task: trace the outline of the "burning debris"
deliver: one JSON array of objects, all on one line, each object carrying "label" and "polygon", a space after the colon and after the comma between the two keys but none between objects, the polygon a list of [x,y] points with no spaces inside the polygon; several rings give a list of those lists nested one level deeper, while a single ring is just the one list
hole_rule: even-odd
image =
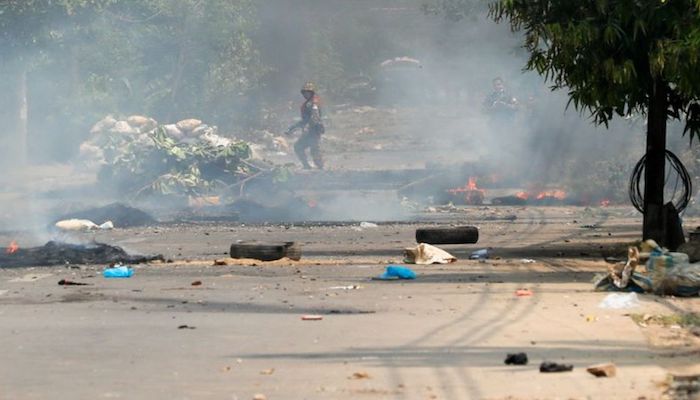
[{"label": "burning debris", "polygon": [[4,255],[0,255],[0,268],[39,266],[51,266],[71,264],[103,264],[126,263],[132,264],[149,262],[157,260],[164,261],[163,255],[142,256],[130,255],[121,248],[97,242],[86,245],[71,244],[51,241],[40,247],[26,248],[19,249],[13,240],[14,247],[12,243]]},{"label": "burning debris", "polygon": [[10,255],[16,253],[19,249],[19,247],[17,243],[13,240],[7,248],[6,250],[6,254]]},{"label": "burning debris", "polygon": [[453,204],[480,205],[484,203],[485,191],[477,187],[476,181],[477,181],[475,177],[470,177],[467,184],[463,187],[450,189],[446,190],[454,199]]}]

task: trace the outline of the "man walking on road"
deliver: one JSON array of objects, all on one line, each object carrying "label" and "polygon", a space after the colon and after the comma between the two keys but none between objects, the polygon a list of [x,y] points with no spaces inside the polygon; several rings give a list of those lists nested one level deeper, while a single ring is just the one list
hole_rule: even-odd
[{"label": "man walking on road", "polygon": [[312,169],[307,159],[306,151],[307,147],[315,165],[319,169],[323,169],[323,161],[320,148],[321,135],[325,132],[321,117],[320,99],[316,93],[315,85],[309,81],[301,88],[301,93],[306,100],[301,107],[301,120],[289,127],[286,133],[289,135],[298,129],[302,129],[302,134],[295,144],[294,149],[297,156],[301,162],[304,169]]}]

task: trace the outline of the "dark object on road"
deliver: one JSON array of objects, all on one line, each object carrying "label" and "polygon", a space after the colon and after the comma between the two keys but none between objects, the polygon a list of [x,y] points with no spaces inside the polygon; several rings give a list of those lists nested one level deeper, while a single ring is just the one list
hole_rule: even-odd
[{"label": "dark object on road", "polygon": [[195,281],[191,283],[191,286],[200,286],[202,285],[202,281],[198,280],[199,281]]},{"label": "dark object on road", "polygon": [[439,244],[470,244],[477,243],[479,236],[478,228],[471,226],[459,226],[461,227],[445,228],[421,228],[416,230],[416,240],[418,243]]},{"label": "dark object on road", "polygon": [[513,195],[508,196],[496,197],[491,200],[491,205],[503,205],[518,206],[527,204],[527,199]]},{"label": "dark object on road", "polygon": [[157,260],[164,261],[163,255],[143,256],[129,255],[122,248],[101,243],[94,242],[86,245],[80,245],[49,241],[44,246],[28,248],[21,248],[11,254],[0,254],[0,268],[9,267],[48,266],[72,264],[110,264],[125,263],[132,264],[143,263]]},{"label": "dark object on road", "polygon": [[612,377],[616,376],[616,366],[612,363],[603,363],[605,364],[600,364],[589,366],[586,370],[593,375],[597,377]]},{"label": "dark object on road", "polygon": [[77,282],[69,280],[63,279],[61,279],[58,283],[58,285],[67,286],[79,286],[90,285],[86,283]]},{"label": "dark object on road", "polygon": [[527,365],[528,361],[528,358],[526,353],[522,352],[520,353],[508,353],[506,358],[503,362],[507,365]]},{"label": "dark object on road", "polygon": [[285,257],[297,261],[301,259],[301,245],[295,242],[288,242],[284,243],[235,243],[231,245],[230,252],[231,257],[235,259],[247,258],[252,259],[257,259],[263,261],[274,261]]},{"label": "dark object on road", "polygon": [[564,372],[573,371],[573,365],[560,364],[553,362],[548,362],[546,361],[541,363],[540,368],[541,373]]},{"label": "dark object on road", "polygon": [[185,324],[186,325],[182,325],[178,326],[178,329],[195,329],[197,328],[193,326],[189,326]]},{"label": "dark object on road", "polygon": [[141,210],[118,203],[114,203],[101,207],[89,209],[77,212],[69,213],[57,218],[54,222],[63,220],[74,219],[84,219],[92,221],[112,221],[115,227],[120,228],[136,227],[141,226],[152,225],[157,222],[153,217]]}]

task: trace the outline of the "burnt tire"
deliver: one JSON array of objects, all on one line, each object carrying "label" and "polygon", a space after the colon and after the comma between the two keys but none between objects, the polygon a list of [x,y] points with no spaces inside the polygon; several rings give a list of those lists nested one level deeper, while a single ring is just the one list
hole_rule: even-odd
[{"label": "burnt tire", "polygon": [[462,227],[440,228],[422,228],[416,230],[416,240],[418,243],[437,244],[470,244],[477,243],[479,236],[478,228],[471,226],[460,226]]},{"label": "burnt tire", "polygon": [[300,260],[301,256],[301,245],[294,242],[288,242],[284,243],[268,243],[264,244],[258,243],[235,243],[230,246],[230,256],[235,259],[247,258],[265,261],[273,261],[286,257],[293,260]]}]

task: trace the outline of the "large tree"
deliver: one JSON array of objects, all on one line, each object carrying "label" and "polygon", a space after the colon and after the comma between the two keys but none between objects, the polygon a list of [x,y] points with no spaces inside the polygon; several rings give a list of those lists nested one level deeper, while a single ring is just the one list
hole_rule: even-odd
[{"label": "large tree", "polygon": [[645,115],[647,119],[647,160],[645,174],[643,236],[664,243],[664,196],[666,125],[668,118],[685,122],[685,131],[691,138],[700,135],[700,76],[699,72],[700,52],[700,0],[501,0],[490,5],[491,16],[497,21],[509,20],[513,30],[524,33],[524,46],[530,54],[526,68],[540,73],[552,84],[552,88],[568,90],[570,101],[577,109],[590,112],[596,123],[606,125],[615,116],[625,116],[633,113]]}]

